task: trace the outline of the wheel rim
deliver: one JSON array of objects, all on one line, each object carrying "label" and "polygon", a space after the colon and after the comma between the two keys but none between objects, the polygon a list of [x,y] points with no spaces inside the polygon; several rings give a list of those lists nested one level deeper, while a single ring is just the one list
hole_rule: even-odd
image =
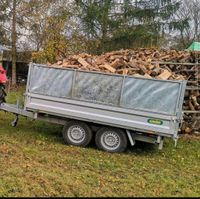
[{"label": "wheel rim", "polygon": [[112,151],[117,149],[120,145],[121,141],[120,142],[120,138],[118,134],[112,131],[107,131],[102,135],[101,139],[101,143],[103,147],[107,150],[108,150]]},{"label": "wheel rim", "polygon": [[68,130],[67,132],[69,140],[74,143],[78,144],[82,143],[85,139],[86,133],[84,129],[82,127],[78,126],[71,126]]}]

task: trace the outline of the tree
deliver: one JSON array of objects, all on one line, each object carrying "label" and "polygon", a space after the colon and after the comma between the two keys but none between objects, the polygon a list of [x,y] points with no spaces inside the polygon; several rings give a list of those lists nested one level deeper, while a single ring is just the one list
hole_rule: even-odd
[{"label": "tree", "polygon": [[4,20],[4,27],[7,33],[7,35],[11,35],[12,53],[12,85],[15,86],[16,86],[16,70],[17,50],[17,30],[18,16],[20,12],[19,13],[18,6],[23,1],[21,0],[1,0],[0,4],[4,9],[2,13],[1,11],[1,15]]},{"label": "tree", "polygon": [[[3,23],[2,23],[6,31],[6,35],[9,35],[12,42],[12,85],[15,86],[16,84],[16,61],[17,48],[22,47],[22,45],[26,45],[33,49],[36,43],[36,50],[40,50],[45,48],[45,50],[49,50],[49,49],[53,50],[55,46],[47,47],[52,41],[53,36],[55,39],[57,31],[62,31],[59,25],[63,24],[64,17],[66,13],[64,9],[60,9],[64,5],[66,5],[66,1],[62,0],[40,0],[42,1],[34,0],[0,0],[0,7],[2,8],[2,12],[0,12],[0,18],[4,19]],[[61,40],[59,44],[56,48],[62,50],[60,47]],[[51,25],[55,26],[49,29]],[[50,35],[52,36],[50,39]],[[0,31],[1,34],[1,28]]]},{"label": "tree", "polygon": [[167,0],[141,0],[143,1],[124,0],[120,1],[116,0],[109,1],[81,0],[76,0],[78,6],[79,4],[80,12],[80,20],[84,23],[83,30],[87,35],[89,40],[94,40],[99,44],[101,52],[107,50],[113,50],[122,48],[143,47],[148,47],[159,46],[160,42],[164,36],[165,32],[169,31],[170,25],[174,22],[172,17],[177,10],[179,9],[180,3],[179,1]]},{"label": "tree", "polygon": [[38,51],[42,49],[43,42],[46,36],[45,33],[45,26],[47,18],[51,15],[51,11],[56,5],[59,1],[53,0],[39,0],[41,1],[35,0],[28,0],[22,4],[21,9],[24,10],[23,19],[23,24],[21,24],[23,28],[23,32],[25,32],[28,34],[24,35],[26,38],[26,45],[30,48],[34,50]]},{"label": "tree", "polygon": [[179,31],[179,35],[178,36],[175,32],[176,36],[177,43],[176,47],[182,49],[184,49],[189,46],[190,43],[194,41],[199,41],[200,39],[200,1],[198,0],[183,0],[179,10],[176,12],[174,17],[175,21],[173,25],[175,28],[177,32],[177,30]]},{"label": "tree", "polygon": [[0,43],[3,44],[7,45],[10,44],[9,39],[7,36],[6,31],[7,31],[5,27],[4,28],[4,24],[6,20],[5,13],[4,13],[7,6],[6,4],[0,1]]},{"label": "tree", "polygon": [[[33,6],[30,7],[31,11],[31,15],[29,17],[27,21],[27,27],[29,27],[29,31],[30,35],[28,37],[32,42],[35,46],[34,61],[41,62],[54,62],[60,56],[64,56],[72,50],[71,44],[78,36],[77,32],[73,30],[74,27],[73,22],[74,10],[72,4],[63,0],[49,0],[49,2],[45,1],[41,2],[40,6],[33,9]],[[77,49],[79,48],[72,48]]]},{"label": "tree", "polygon": [[84,35],[88,40],[88,51],[91,52],[102,53],[100,52],[105,51],[105,44],[109,38],[110,37],[111,27],[114,25],[115,21],[110,18],[110,12],[115,2],[112,0],[76,0],[76,5],[77,3],[80,12],[79,14],[79,18],[82,23],[82,30]]},{"label": "tree", "polygon": [[12,5],[12,85],[15,86],[16,86],[17,81],[16,74],[16,64],[17,58],[17,54],[16,50],[17,51],[16,47],[17,41],[16,25],[17,22],[16,19],[16,14],[17,0],[13,0]]},{"label": "tree", "polygon": [[[121,16],[122,22],[119,30],[115,36],[115,40],[121,41],[127,43],[129,47],[133,46],[138,47],[152,47],[156,46],[159,47],[160,43],[165,35],[170,29],[171,25],[174,21],[173,16],[180,7],[180,1],[164,0],[148,0],[138,1],[124,0],[121,6],[123,11],[124,11]],[[123,47],[123,42],[122,45]]]}]

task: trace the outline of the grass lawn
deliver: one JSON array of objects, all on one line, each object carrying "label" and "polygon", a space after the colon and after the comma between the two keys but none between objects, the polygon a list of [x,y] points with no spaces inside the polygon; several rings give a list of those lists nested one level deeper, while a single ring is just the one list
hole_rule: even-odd
[{"label": "grass lawn", "polygon": [[[141,196],[145,197],[182,196],[200,196],[200,138],[182,136],[179,141],[177,148],[174,148],[174,144],[172,140],[165,140],[163,151],[159,151],[156,146],[139,143],[133,147],[129,147],[125,153],[119,154],[110,154],[97,150],[93,143],[87,148],[65,146],[61,135],[62,126],[49,124],[44,122],[32,121],[29,119],[21,118],[16,128],[11,127],[10,123],[13,118],[11,114],[2,112],[0,115],[0,197],[26,197],[41,196],[92,197],[118,197],[123,196],[128,197]],[[24,89],[19,89],[19,91],[10,93],[8,97],[8,101],[14,103],[15,98],[22,95]]]}]

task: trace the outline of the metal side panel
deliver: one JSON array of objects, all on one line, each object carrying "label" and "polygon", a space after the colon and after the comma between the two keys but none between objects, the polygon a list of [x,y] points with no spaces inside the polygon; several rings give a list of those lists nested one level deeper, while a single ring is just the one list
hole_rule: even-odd
[{"label": "metal side panel", "polygon": [[27,86],[27,92],[33,94],[37,94],[45,96],[69,99],[85,102],[89,102],[93,104],[100,104],[140,111],[151,112],[173,116],[177,116],[177,114],[181,112],[180,106],[180,98],[183,81],[175,81],[140,78],[135,77],[93,72],[89,71],[82,71],[48,67],[43,65],[33,64],[30,65],[29,76]]},{"label": "metal side panel", "polygon": [[[160,117],[156,117],[156,119],[154,114],[152,114],[152,118],[148,112],[148,116],[141,115],[125,112],[112,110],[108,110],[106,106],[104,109],[97,107],[84,106],[83,104],[71,103],[67,103],[61,102],[54,100],[38,98],[31,96],[27,96],[25,108],[28,110],[30,110],[47,113],[52,115],[56,115],[61,117],[77,119],[111,126],[118,127],[131,130],[135,130],[152,133],[157,132],[169,137],[174,135],[175,124],[172,119],[173,118],[167,117],[163,117],[160,121]],[[153,124],[148,121],[152,121],[150,120],[159,121],[159,124]]]}]

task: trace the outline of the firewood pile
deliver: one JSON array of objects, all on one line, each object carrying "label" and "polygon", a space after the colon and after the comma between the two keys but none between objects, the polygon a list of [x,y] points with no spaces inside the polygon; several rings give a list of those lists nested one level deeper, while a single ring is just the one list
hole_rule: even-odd
[{"label": "firewood pile", "polygon": [[168,50],[148,49],[137,49],[135,50],[123,50],[110,52],[97,56],[90,55],[85,53],[83,54],[69,56],[63,59],[57,61],[57,63],[53,64],[47,63],[51,67],[57,67],[70,68],[74,69],[92,71],[108,73],[115,73],[125,75],[129,75],[139,77],[154,78],[164,80],[188,80],[188,89],[186,90],[184,103],[183,108],[186,112],[184,115],[184,122],[182,126],[182,133],[190,133],[194,132],[198,133],[200,130],[200,103],[199,82],[200,78],[199,69],[200,65],[195,63],[197,62],[200,64],[200,53],[192,53],[185,51]]}]

